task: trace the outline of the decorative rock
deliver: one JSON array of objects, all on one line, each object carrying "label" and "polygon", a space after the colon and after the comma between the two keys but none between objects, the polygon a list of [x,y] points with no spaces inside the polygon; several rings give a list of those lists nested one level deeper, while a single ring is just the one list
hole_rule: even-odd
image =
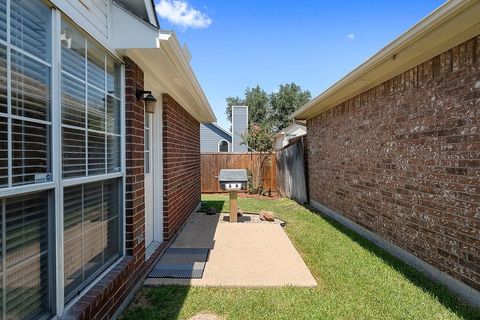
[{"label": "decorative rock", "polygon": [[217,214],[217,212],[215,208],[213,207],[209,207],[209,208],[205,210],[206,215],[213,215]]},{"label": "decorative rock", "polygon": [[275,218],[273,212],[269,211],[262,210],[259,215],[260,219],[260,220],[264,221],[273,222],[275,221]]}]

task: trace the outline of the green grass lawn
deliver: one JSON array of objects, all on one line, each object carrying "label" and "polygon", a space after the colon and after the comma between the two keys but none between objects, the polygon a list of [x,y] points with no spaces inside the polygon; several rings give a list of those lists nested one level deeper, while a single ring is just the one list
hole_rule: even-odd
[{"label": "green grass lawn", "polygon": [[[258,212],[263,209],[274,211],[277,216],[287,222],[285,230],[320,285],[315,289],[289,287],[261,289],[207,288],[172,286],[156,288],[143,288],[124,315],[124,319],[186,319],[200,312],[214,313],[225,319],[286,319],[290,320],[307,319],[480,319],[480,311],[464,304],[442,286],[432,282],[422,275],[361,237],[338,224],[288,199],[261,199],[239,198],[239,206],[246,212]],[[204,206],[214,206],[224,211],[228,210],[228,196],[218,195],[203,195]],[[260,264],[257,268],[269,268]]]}]

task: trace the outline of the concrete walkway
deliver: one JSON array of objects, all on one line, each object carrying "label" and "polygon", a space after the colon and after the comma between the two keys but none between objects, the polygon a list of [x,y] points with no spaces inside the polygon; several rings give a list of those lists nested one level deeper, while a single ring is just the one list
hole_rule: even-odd
[{"label": "concrete walkway", "polygon": [[249,218],[243,219],[243,223],[229,223],[224,221],[224,215],[207,216],[203,213],[193,213],[171,247],[184,248],[211,248],[202,279],[179,279],[149,278],[145,281],[145,285],[152,286],[174,284],[200,286],[260,287],[296,286],[305,287],[315,287],[317,283],[279,223],[251,223]]}]

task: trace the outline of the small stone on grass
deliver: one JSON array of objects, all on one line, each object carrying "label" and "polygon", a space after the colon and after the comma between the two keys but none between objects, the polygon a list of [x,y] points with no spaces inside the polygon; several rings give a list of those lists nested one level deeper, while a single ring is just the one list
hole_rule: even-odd
[{"label": "small stone on grass", "polygon": [[262,210],[259,215],[260,219],[260,220],[264,221],[273,222],[275,221],[275,218],[273,212],[270,211]]}]

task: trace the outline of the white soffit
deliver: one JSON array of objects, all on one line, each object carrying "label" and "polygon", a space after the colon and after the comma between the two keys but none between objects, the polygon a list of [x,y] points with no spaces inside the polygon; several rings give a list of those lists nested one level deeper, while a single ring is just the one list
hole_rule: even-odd
[{"label": "white soffit", "polygon": [[331,108],[394,77],[480,34],[480,0],[452,0],[447,2],[403,34],[361,65],[325,91],[295,112],[291,117],[295,119],[309,119]]},{"label": "white soffit", "polygon": [[159,29],[147,22],[142,20],[126,9],[114,2],[112,6],[112,28],[111,32],[112,44],[115,49],[142,48],[153,48],[157,47],[157,40],[159,36]]}]

